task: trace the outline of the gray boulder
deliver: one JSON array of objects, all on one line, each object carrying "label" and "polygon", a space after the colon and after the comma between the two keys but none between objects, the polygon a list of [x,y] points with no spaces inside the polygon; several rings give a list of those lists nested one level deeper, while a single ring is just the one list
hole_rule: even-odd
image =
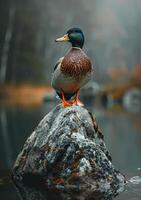
[{"label": "gray boulder", "polygon": [[14,182],[22,182],[26,183],[31,181],[32,184],[36,182],[46,186],[48,188],[55,188],[64,190],[76,190],[83,191],[84,195],[93,194],[94,191],[99,191],[103,194],[114,196],[123,188],[125,180],[124,176],[119,171],[114,168],[111,161],[111,157],[105,145],[102,134],[98,127],[95,119],[91,113],[84,108],[75,105],[71,107],[63,108],[60,104],[57,107],[44,117],[35,130],[27,140],[15,163],[12,174]]}]

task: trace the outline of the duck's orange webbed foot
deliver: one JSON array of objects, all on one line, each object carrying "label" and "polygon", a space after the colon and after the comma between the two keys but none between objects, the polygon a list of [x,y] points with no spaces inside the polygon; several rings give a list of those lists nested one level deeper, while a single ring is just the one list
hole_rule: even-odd
[{"label": "duck's orange webbed foot", "polygon": [[84,106],[84,105],[79,99],[79,90],[76,94],[76,96],[74,100],[74,102],[75,104],[80,106]]},{"label": "duck's orange webbed foot", "polygon": [[73,102],[70,102],[66,101],[65,97],[63,92],[61,92],[62,98],[62,103],[63,107],[68,107],[73,105]]}]

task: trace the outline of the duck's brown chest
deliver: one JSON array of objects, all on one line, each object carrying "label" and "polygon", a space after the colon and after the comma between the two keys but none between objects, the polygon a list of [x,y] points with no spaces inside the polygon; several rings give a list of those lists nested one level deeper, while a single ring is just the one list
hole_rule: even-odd
[{"label": "duck's brown chest", "polygon": [[67,53],[62,62],[61,65],[60,69],[61,69],[62,74],[66,75],[66,76],[78,78],[84,76],[88,73],[90,73],[92,69],[92,65],[90,59],[88,57],[81,49],[77,48],[71,48],[71,50]]}]

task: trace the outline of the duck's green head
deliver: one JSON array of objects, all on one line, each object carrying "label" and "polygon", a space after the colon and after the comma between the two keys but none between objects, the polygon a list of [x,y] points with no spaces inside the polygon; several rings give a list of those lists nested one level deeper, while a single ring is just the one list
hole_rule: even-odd
[{"label": "duck's green head", "polygon": [[55,40],[56,42],[60,42],[69,41],[72,45],[72,47],[75,47],[82,48],[84,43],[84,35],[81,29],[79,28],[72,28],[68,30],[66,34],[62,37]]}]

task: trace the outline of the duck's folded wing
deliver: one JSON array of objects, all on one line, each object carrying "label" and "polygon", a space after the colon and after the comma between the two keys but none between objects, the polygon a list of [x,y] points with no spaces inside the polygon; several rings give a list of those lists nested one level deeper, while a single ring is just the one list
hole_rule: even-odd
[{"label": "duck's folded wing", "polygon": [[65,58],[63,57],[61,57],[57,62],[55,65],[54,70],[54,72],[57,68],[57,66],[58,68],[60,64],[61,64],[63,59]]},{"label": "duck's folded wing", "polygon": [[61,57],[57,62],[55,65],[52,76],[51,83],[52,87],[55,89],[57,89],[58,82],[60,78],[60,68],[62,61],[64,57]]}]

